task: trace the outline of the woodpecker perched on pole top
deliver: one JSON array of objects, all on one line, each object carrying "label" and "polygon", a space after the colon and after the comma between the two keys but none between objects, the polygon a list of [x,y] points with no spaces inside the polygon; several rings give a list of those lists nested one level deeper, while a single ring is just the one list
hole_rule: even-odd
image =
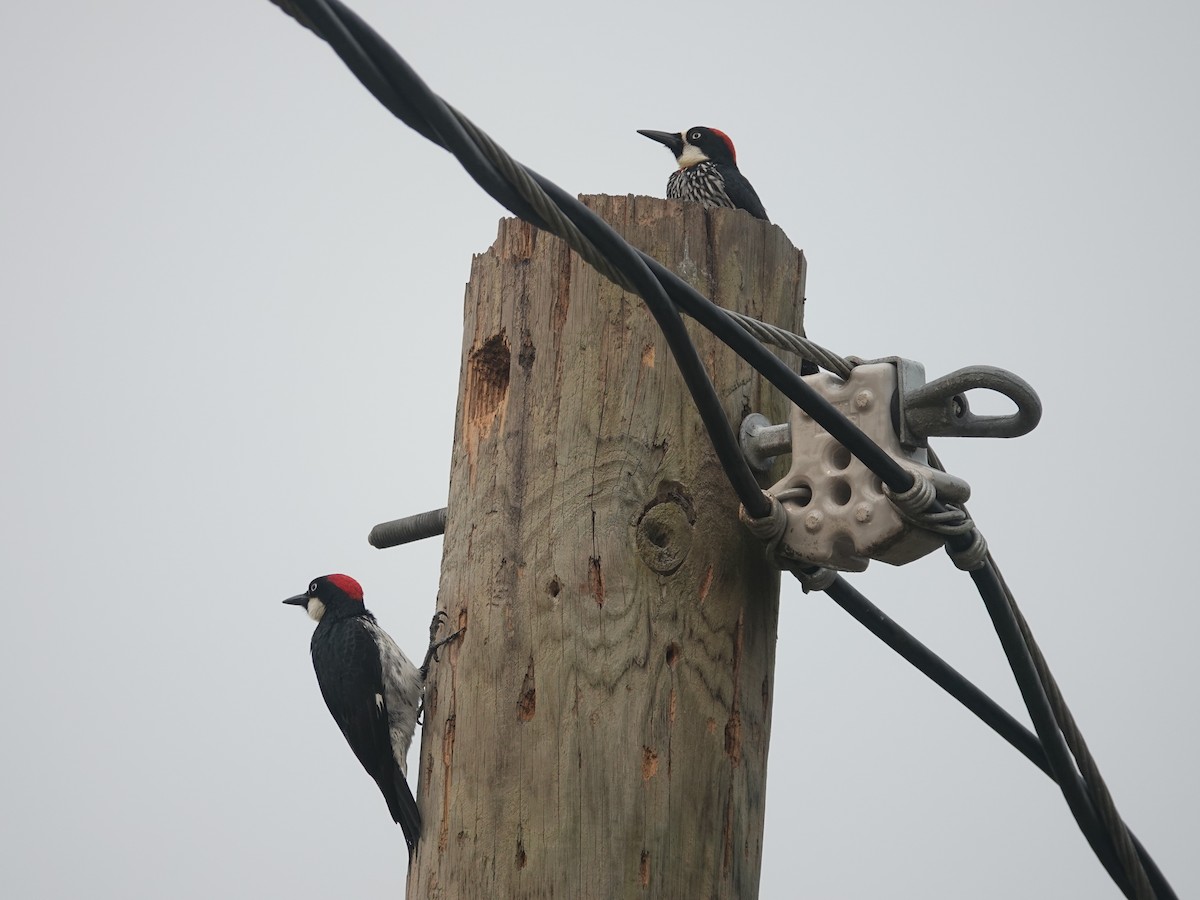
[{"label": "woodpecker perched on pole top", "polygon": [[461,630],[438,641],[435,636],[447,614],[439,610],[430,626],[430,642],[423,664],[418,668],[410,661],[364,606],[362,587],[350,576],[334,574],[313,579],[306,592],[282,601],[286,604],[302,606],[318,624],[310,641],[313,666],[326,705],[361,764],[379,786],[394,821],[402,827],[411,860],[420,837],[421,823],[417,805],[406,780],[406,757],[419,715],[428,668],[438,648],[462,634]]},{"label": "woodpecker perched on pole top", "polygon": [[728,135],[717,129],[697,126],[678,133],[638,129],[639,134],[666,145],[675,156],[679,168],[669,177],[666,194],[668,199],[682,199],[700,202],[706,207],[721,207],[742,209],[759,219],[769,221],[767,214],[754,188],[737,168],[735,147]]}]

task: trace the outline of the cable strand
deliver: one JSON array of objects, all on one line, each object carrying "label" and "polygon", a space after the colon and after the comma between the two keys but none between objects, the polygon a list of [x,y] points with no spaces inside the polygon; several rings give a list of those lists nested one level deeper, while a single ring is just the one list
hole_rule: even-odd
[{"label": "cable strand", "polygon": [[[653,259],[633,248],[596,215],[552,183],[513,160],[489,136],[433,93],[390,45],[338,0],[271,0],[329,43],[361,82],[391,112],[423,136],[453,153],[472,177],[497,200],[530,223],[564,239],[582,258],[621,288],[641,296],[665,335],[722,465],[749,515],[762,519],[771,507],[747,466],[709,377],[679,317],[680,309],[690,314],[808,413],[897,492],[907,491],[915,484],[911,474],[764,347],[758,335],[769,334],[773,342],[790,339],[720,308]],[[1029,632],[988,553],[985,563],[972,572],[996,627],[1036,725],[1047,759],[1081,827],[1107,869],[1113,851],[1095,840],[1095,814],[1071,786],[1080,779],[1067,749],[1065,732],[1077,732],[1067,710],[1061,731],[1050,706],[1049,694],[1061,698]],[[962,551],[976,534],[964,510],[946,507],[933,497],[924,519],[946,537],[950,548]],[[792,335],[787,347],[841,375],[854,364]],[[1123,865],[1131,855],[1137,900],[1144,896],[1135,873],[1141,869],[1131,835],[1115,841]],[[1079,761],[1089,786],[1103,785],[1083,744]],[[1122,878],[1110,872],[1126,891]]]}]

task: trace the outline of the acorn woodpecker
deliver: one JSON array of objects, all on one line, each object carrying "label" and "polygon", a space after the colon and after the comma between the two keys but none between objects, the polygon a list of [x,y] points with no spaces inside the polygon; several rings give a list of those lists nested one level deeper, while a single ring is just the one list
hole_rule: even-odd
[{"label": "acorn woodpecker", "polygon": [[669,177],[666,194],[668,199],[682,199],[700,202],[706,207],[721,207],[743,209],[755,217],[769,222],[767,214],[754,188],[738,169],[733,141],[719,129],[698,126],[679,133],[638,129],[638,133],[667,146],[676,158],[679,168]]},{"label": "acorn woodpecker", "polygon": [[353,578],[338,573],[312,579],[307,591],[282,602],[305,607],[310,617],[318,623],[311,640],[312,661],[320,689],[328,708],[357,758],[379,787],[394,821],[400,824],[412,858],[420,836],[421,823],[417,805],[406,780],[406,757],[419,716],[428,668],[438,648],[462,634],[461,630],[438,641],[435,636],[447,614],[439,610],[431,622],[429,646],[421,668],[415,667],[364,606],[362,588]]}]

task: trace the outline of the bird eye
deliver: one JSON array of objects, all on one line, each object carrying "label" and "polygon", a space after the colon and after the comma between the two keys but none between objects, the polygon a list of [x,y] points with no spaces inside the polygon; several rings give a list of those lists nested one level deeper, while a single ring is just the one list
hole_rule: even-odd
[{"label": "bird eye", "polygon": [[315,581],[310,584],[309,591],[313,593],[315,593],[317,589],[317,584]]},{"label": "bird eye", "polygon": [[695,141],[701,139],[702,135],[699,131],[693,131],[688,139]]}]

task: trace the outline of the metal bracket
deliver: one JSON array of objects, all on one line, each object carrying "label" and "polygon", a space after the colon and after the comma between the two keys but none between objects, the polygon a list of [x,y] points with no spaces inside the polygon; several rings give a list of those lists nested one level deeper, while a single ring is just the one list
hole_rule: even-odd
[{"label": "metal bracket", "polygon": [[[901,396],[901,441],[906,444],[924,446],[926,437],[935,436],[1012,438],[1027,434],[1039,423],[1042,412],[1041,402],[1033,388],[1021,378],[1003,369],[989,366],[971,366],[958,370],[926,384],[904,384]],[[985,389],[1003,394],[1016,404],[1017,412],[1007,415],[975,415],[970,411],[966,391]]]},{"label": "metal bracket", "polygon": [[[757,472],[766,473],[777,455],[792,452],[790,472],[770,489],[786,511],[789,523],[777,551],[783,563],[801,563],[851,571],[863,571],[871,558],[901,566],[941,546],[942,538],[907,521],[890,502],[879,479],[795,405],[787,425],[772,425],[761,414],[748,416],[741,426],[741,443],[748,462]],[[942,502],[963,503],[971,491],[966,481],[928,466],[927,441],[928,436],[1018,436],[1031,430],[1040,419],[1041,404],[1031,387],[1012,373],[986,366],[967,367],[926,385],[923,365],[896,357],[858,363],[845,380],[823,372],[803,379],[903,465],[928,477]],[[1017,414],[1005,416],[977,416],[970,413],[964,393],[973,389],[997,390],[1017,403]]]},{"label": "metal bracket", "polygon": [[740,443],[745,459],[752,470],[761,475],[765,475],[770,469],[776,457],[790,452],[791,448],[790,426],[786,423],[774,426],[763,414],[751,413],[743,419],[740,429]]},{"label": "metal bracket", "polygon": [[[1039,423],[1042,413],[1041,401],[1029,383],[1009,371],[991,366],[969,366],[927,383],[923,365],[897,356],[865,361],[854,359],[858,365],[885,363],[895,366],[898,389],[894,423],[902,445],[908,449],[928,447],[927,438],[933,436],[1013,438],[1027,434]],[[744,418],[740,431],[740,441],[744,456],[752,469],[760,475],[768,473],[776,457],[791,452],[791,433],[788,424],[773,425],[764,415],[753,413]],[[1007,415],[977,415],[971,412],[966,392],[985,389],[1003,394],[1016,404],[1017,412]]]},{"label": "metal bracket", "polygon": [[[879,478],[800,408],[793,405],[790,422],[792,460],[789,472],[768,490],[780,500],[789,521],[777,551],[783,563],[799,562],[847,571],[863,571],[874,558],[899,566],[932,552],[942,544],[942,538],[908,523],[890,501]],[[898,461],[930,478],[943,501],[965,500],[971,490],[965,482],[929,467],[925,448],[902,448],[893,420],[894,402],[899,391],[899,366],[892,361],[856,365],[846,380],[824,373],[805,377],[805,381]]]}]

